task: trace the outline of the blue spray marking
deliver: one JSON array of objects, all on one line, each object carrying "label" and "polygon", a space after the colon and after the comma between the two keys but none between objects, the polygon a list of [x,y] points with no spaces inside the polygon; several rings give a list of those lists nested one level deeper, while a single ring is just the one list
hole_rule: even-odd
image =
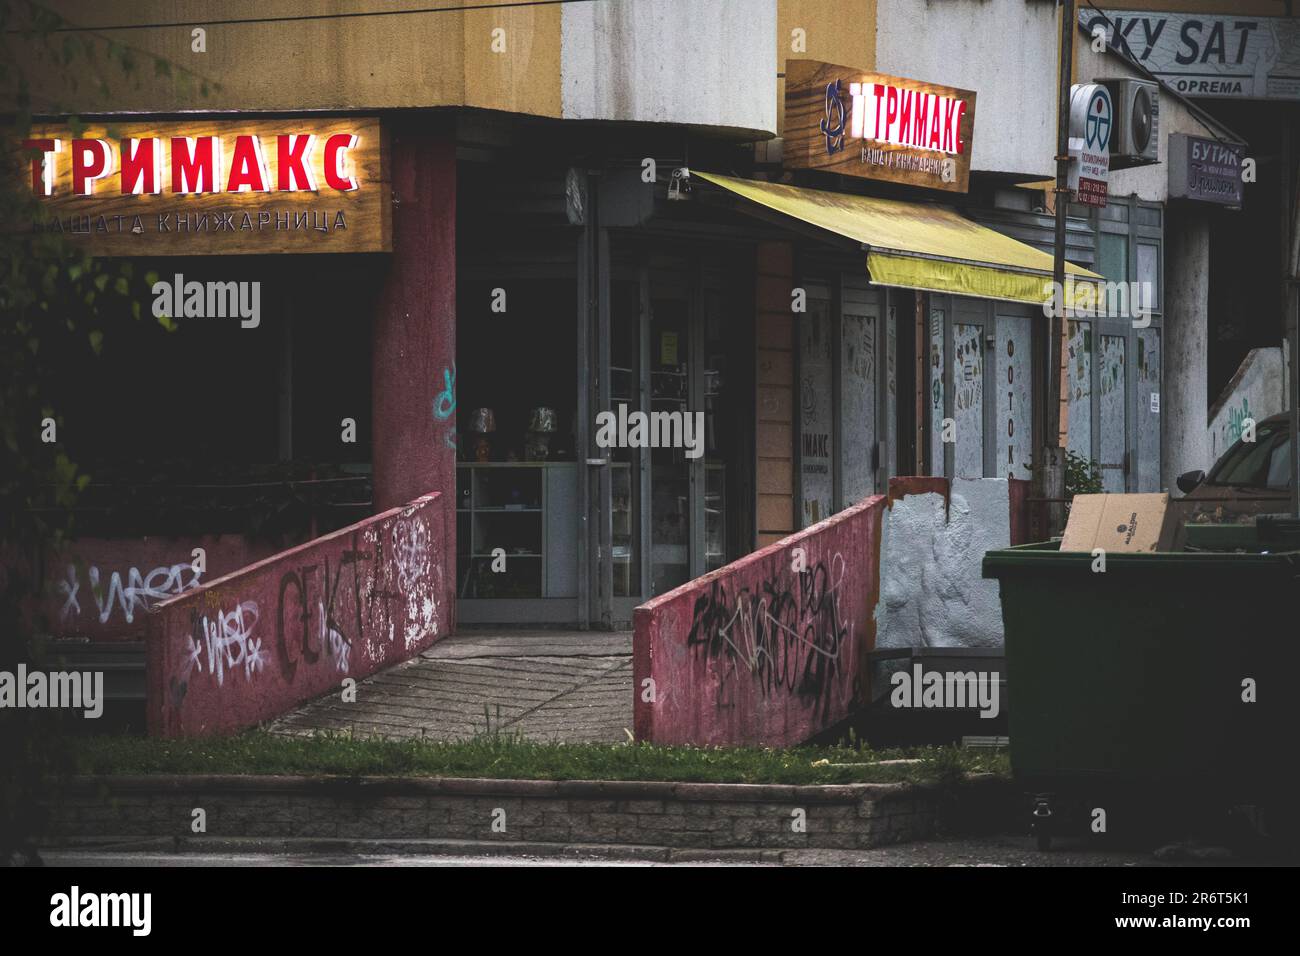
[{"label": "blue spray marking", "polygon": [[[437,396],[434,402],[433,411],[434,417],[439,421],[447,421],[453,419],[456,409],[455,381],[456,375],[455,362],[450,369],[444,368],[443,373],[445,387]],[[453,449],[457,448],[456,439],[456,431],[454,423],[443,439],[448,447]]]}]

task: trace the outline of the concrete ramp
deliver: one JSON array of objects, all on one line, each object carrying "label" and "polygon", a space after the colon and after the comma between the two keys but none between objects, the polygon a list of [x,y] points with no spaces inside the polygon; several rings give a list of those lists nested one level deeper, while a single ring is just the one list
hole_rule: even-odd
[{"label": "concrete ramp", "polygon": [[632,632],[536,631],[473,631],[446,638],[408,662],[383,670],[358,683],[356,703],[344,703],[340,693],[316,700],[275,721],[269,728],[274,734],[307,735],[323,731],[348,732],[361,736],[463,740],[487,733],[518,734],[527,739],[550,742],[625,742],[632,725]]}]

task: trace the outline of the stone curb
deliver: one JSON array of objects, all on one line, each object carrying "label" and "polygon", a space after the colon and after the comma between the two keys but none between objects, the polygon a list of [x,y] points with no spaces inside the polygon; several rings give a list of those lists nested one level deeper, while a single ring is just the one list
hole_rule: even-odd
[{"label": "stone curb", "polygon": [[[337,797],[465,795],[572,798],[714,800],[770,803],[796,801],[812,804],[854,804],[864,799],[879,800],[933,790],[935,784],[867,783],[832,785],[792,785],[643,781],[564,780],[560,781],[480,778],[272,775],[211,775],[161,774],[153,775],[87,775],[72,777],[65,793],[132,792],[221,792],[296,793]],[[972,783],[989,774],[966,778]]]},{"label": "stone curb", "polygon": [[[573,846],[668,848],[713,860],[719,851],[750,854],[789,849],[855,849],[928,838],[946,826],[979,827],[1008,790],[1006,780],[990,775],[970,776],[959,785],[894,783],[795,786],[644,781],[536,781],[463,778],[419,778],[210,775],[136,775],[75,778],[50,806],[52,845],[100,843],[176,851],[190,845],[215,846],[214,840],[239,841],[228,845],[312,847],[312,852],[356,852],[351,846],[438,845],[511,846],[510,853],[555,854]],[[196,836],[190,825],[201,808],[204,829]]]}]

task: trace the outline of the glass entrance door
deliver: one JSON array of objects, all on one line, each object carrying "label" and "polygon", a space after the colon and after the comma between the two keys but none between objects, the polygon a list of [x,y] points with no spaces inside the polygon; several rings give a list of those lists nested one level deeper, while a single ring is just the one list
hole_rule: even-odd
[{"label": "glass entrance door", "polygon": [[[642,596],[642,490],[647,487],[640,448],[618,446],[608,450],[610,466],[610,496],[611,552],[608,560],[612,567],[610,592],[616,611],[611,610],[613,620],[629,620],[631,610]],[[612,282],[610,332],[611,355],[608,372],[612,410],[617,413],[622,406],[630,412],[642,406],[644,389],[642,369],[641,299],[642,285],[635,277],[620,276]],[[598,511],[601,504],[596,499],[593,503]]]},{"label": "glass entrance door", "polygon": [[948,443],[953,457],[947,474],[961,478],[985,478],[984,444],[986,323],[987,319],[984,303],[955,298],[950,347],[952,394],[951,401],[952,441]]},{"label": "glass entrance door", "polygon": [[655,259],[653,264],[617,269],[610,288],[609,361],[610,407],[620,424],[619,444],[607,450],[610,494],[607,501],[592,500],[598,522],[601,508],[607,508],[611,532],[609,552],[598,555],[600,576],[609,573],[610,618],[617,623],[630,620],[632,607],[726,563],[739,530],[729,523],[729,461],[740,455],[738,434],[729,416],[728,361],[732,345],[726,332],[724,274],[677,261]]},{"label": "glass entrance door", "polygon": [[684,447],[687,429],[693,429],[693,363],[689,299],[678,290],[652,287],[649,305],[649,349],[648,360],[650,389],[648,426],[650,442],[650,596],[661,594],[689,580],[692,572],[692,483],[691,462]]}]

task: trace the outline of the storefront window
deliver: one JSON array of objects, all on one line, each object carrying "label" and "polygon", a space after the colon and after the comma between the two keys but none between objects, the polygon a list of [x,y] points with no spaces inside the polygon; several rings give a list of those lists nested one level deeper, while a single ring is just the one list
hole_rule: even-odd
[{"label": "storefront window", "polygon": [[1125,337],[1120,335],[1102,335],[1100,362],[1100,447],[1103,490],[1107,492],[1125,492],[1127,438],[1125,407],[1126,401]]},{"label": "storefront window", "polygon": [[875,294],[846,290],[841,320],[840,362],[841,408],[840,463],[843,501],[847,506],[875,492],[873,451],[877,436],[876,424],[877,342],[879,315]]},{"label": "storefront window", "polygon": [[[736,297],[734,284],[715,259],[696,270],[687,259],[652,253],[629,245],[610,288],[608,402],[629,423],[626,442],[607,449],[610,473],[608,506],[594,487],[589,510],[600,519],[607,506],[610,518],[611,597],[624,600],[613,611],[628,616],[636,599],[663,593],[734,558],[744,519],[736,514],[747,493],[737,464],[746,456],[746,434],[737,424],[738,414],[752,415],[751,407],[738,406],[732,374],[739,354],[753,355],[728,319]],[[594,560],[605,561],[603,550]]]},{"label": "storefront window", "polygon": [[897,372],[898,359],[897,340],[897,309],[892,298],[887,310],[884,360],[885,386],[883,394],[884,410],[879,419],[878,438],[882,440],[883,448],[880,458],[881,467],[875,490],[887,487],[888,479],[897,473],[897,427],[898,419],[897,396],[898,387]]},{"label": "storefront window", "polygon": [[955,296],[929,296],[930,324],[927,392],[930,466],[930,475],[972,479],[989,477],[1027,479],[1032,476],[1034,456],[1033,439],[1034,385],[1032,375],[1032,347],[1035,322],[1042,319],[1035,309],[1020,304]]},{"label": "storefront window", "polygon": [[[1097,255],[1092,268],[1113,283],[1137,284],[1138,302],[1129,302],[1128,313],[1098,316],[1085,322],[1072,322],[1069,449],[1100,464],[1103,487],[1108,492],[1152,492],[1160,489],[1160,349],[1163,301],[1162,279],[1163,207],[1131,197],[1111,195],[1105,208],[1080,210],[1095,231]],[[1122,302],[1132,298],[1131,286]]]},{"label": "storefront window", "polygon": [[1136,247],[1136,281],[1140,284],[1145,305],[1157,310],[1161,309],[1161,298],[1159,260],[1159,245],[1148,242],[1137,242]]},{"label": "storefront window", "polygon": [[[640,526],[640,490],[641,484],[640,449],[618,446],[608,450],[611,461],[612,566],[613,570],[612,594],[618,598],[640,594],[641,543]],[[612,282],[610,381],[611,406],[616,409],[622,404],[634,409],[640,408],[640,310],[639,283],[630,279]]]},{"label": "storefront window", "polygon": [[1067,449],[1087,462],[1092,460],[1092,371],[1093,335],[1091,322],[1070,320],[1069,325],[1067,380],[1069,397]]},{"label": "storefront window", "polygon": [[[651,594],[662,594],[690,579],[690,476],[684,448],[653,446],[650,450],[651,468]],[[665,412],[683,417],[689,412],[689,386],[692,356],[690,338],[688,301],[684,298],[655,297],[651,299],[650,350],[649,360],[651,414]]]},{"label": "storefront window", "polygon": [[952,369],[953,380],[954,456],[954,476],[964,478],[984,478],[983,464],[984,370],[983,325],[954,323]]},{"label": "storefront window", "polygon": [[1138,379],[1136,401],[1137,451],[1137,473],[1139,490],[1150,491],[1160,487],[1160,329],[1143,329],[1136,332]]},{"label": "storefront window", "polygon": [[458,290],[457,368],[444,370],[442,391],[433,412],[443,440],[457,448],[457,528],[459,597],[470,599],[572,599],[577,593],[576,549],[571,530],[577,523],[576,418],[576,325],[556,320],[576,311],[575,284],[568,278],[504,280],[463,280]]},{"label": "storefront window", "polygon": [[703,294],[705,327],[704,380],[705,450],[704,541],[704,570],[709,571],[723,566],[727,559],[727,462],[737,460],[737,432],[726,427],[726,403],[728,396],[728,384],[724,311],[725,298],[720,290],[708,289]]},{"label": "storefront window", "polygon": [[1098,236],[1098,270],[1109,282],[1124,283],[1129,280],[1128,257],[1128,236],[1104,232]]},{"label": "storefront window", "polygon": [[929,384],[928,392],[930,409],[929,429],[930,433],[930,476],[941,476],[946,474],[945,447],[943,440],[943,421],[945,417],[944,360],[944,330],[946,314],[944,309],[935,308],[930,311]]},{"label": "storefront window", "polygon": [[995,418],[997,445],[994,449],[997,477],[1029,479],[1032,470],[1030,348],[1031,318],[998,314],[997,322],[995,394],[997,398]]},{"label": "storefront window", "polygon": [[823,291],[809,289],[807,311],[799,320],[799,399],[800,404],[799,467],[801,495],[801,527],[806,527],[827,517],[834,511],[834,461],[831,308],[830,296]]}]

